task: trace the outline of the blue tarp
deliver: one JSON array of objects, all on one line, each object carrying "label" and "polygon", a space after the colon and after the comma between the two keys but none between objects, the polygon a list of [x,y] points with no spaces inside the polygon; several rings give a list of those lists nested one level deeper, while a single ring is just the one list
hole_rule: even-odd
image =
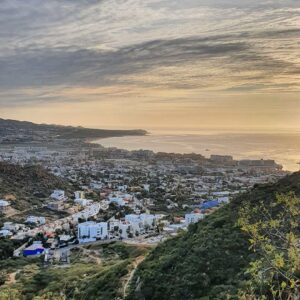
[{"label": "blue tarp", "polygon": [[23,255],[25,256],[38,255],[43,253],[44,252],[44,248],[37,248],[35,249],[24,249],[23,251]]},{"label": "blue tarp", "polygon": [[219,202],[216,200],[211,200],[213,201],[209,201],[204,203],[200,205],[200,209],[208,209],[219,206]]}]

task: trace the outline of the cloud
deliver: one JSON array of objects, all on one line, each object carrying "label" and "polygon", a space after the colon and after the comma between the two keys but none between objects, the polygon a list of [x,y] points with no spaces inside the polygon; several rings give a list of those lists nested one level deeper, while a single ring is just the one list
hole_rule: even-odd
[{"label": "cloud", "polygon": [[[262,37],[267,36],[274,40],[277,35],[279,40],[283,34],[285,39],[297,37],[300,31],[294,29],[284,31],[267,31],[256,34],[247,33],[208,37],[194,37],[165,40],[157,40],[129,46],[117,50],[105,51],[86,49],[75,50],[71,48],[39,49],[25,50],[20,53],[0,59],[0,87],[5,88],[32,87],[60,85],[77,86],[103,86],[121,84],[134,84],[138,83],[154,87],[159,86],[183,88],[194,88],[201,85],[202,81],[206,85],[205,77],[209,77],[210,84],[218,89],[226,81],[231,84],[240,84],[242,80],[249,81],[260,81],[265,80],[270,81],[279,76],[292,77],[300,73],[300,66],[299,61],[290,61],[285,59],[285,52],[278,58],[274,57],[273,49],[266,50],[257,43]],[[143,78],[156,71],[158,76],[151,81],[145,79],[143,84]],[[178,70],[181,74],[173,74]],[[173,82],[168,82],[172,76]],[[160,71],[164,72],[162,77]]]},{"label": "cloud", "polygon": [[[299,81],[300,65],[298,40],[300,36],[299,19],[299,2],[290,0],[276,1],[198,0],[175,1],[165,0],[83,0],[79,1],[63,0],[44,1],[38,0],[4,0],[0,7],[0,75],[1,103],[5,103],[4,93],[9,93],[11,101],[22,103],[29,100],[30,95],[22,96],[19,91],[37,89],[32,97],[38,101],[67,101],[60,92],[61,88],[98,87],[105,89],[105,95],[125,94],[140,95],[145,91],[152,89],[187,90],[215,92],[252,92],[256,91],[275,92],[284,92],[299,91]],[[38,90],[57,90],[57,93],[46,96]],[[12,89],[16,91],[14,100],[11,93]]]}]

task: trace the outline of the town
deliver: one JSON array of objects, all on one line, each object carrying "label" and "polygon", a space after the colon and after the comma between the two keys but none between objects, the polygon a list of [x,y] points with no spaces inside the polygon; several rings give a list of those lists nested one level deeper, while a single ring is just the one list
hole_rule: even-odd
[{"label": "town", "polygon": [[0,149],[0,160],[5,163],[14,164],[23,166],[30,165],[42,166],[46,171],[68,183],[66,190],[57,188],[29,209],[30,214],[15,207],[15,198],[11,199],[9,193],[1,195],[0,206],[3,222],[0,232],[0,238],[24,241],[22,245],[14,251],[14,256],[29,256],[44,255],[46,262],[68,262],[69,250],[80,245],[90,243],[108,243],[116,241],[133,244],[155,245],[186,230],[190,224],[198,222],[223,205],[229,202],[231,198],[248,190],[256,184],[273,182],[287,174],[280,165],[271,160],[234,160],[231,156],[211,155],[209,159],[199,154],[186,154],[156,153],[144,150],[130,151],[113,148],[106,148],[95,144],[78,142],[77,147],[74,140],[71,145],[61,147],[34,145],[25,146],[7,145]]}]

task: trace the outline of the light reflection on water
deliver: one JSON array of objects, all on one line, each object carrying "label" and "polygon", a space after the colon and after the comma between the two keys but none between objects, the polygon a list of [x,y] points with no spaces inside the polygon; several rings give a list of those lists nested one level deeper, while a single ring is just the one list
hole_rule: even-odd
[{"label": "light reflection on water", "polygon": [[300,161],[300,133],[266,133],[262,134],[240,133],[192,134],[169,134],[155,133],[145,136],[132,136],[112,138],[102,139],[96,142],[106,147],[114,147],[131,150],[145,149],[157,152],[198,153],[208,157],[212,154],[231,155],[237,159],[273,159],[284,166],[285,170],[295,171],[299,169],[297,162]]}]

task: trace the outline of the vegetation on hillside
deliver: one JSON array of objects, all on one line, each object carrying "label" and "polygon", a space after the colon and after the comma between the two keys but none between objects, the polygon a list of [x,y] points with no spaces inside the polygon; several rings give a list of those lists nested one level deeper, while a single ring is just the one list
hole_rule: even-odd
[{"label": "vegetation on hillside", "polygon": [[[296,173],[273,184],[256,186],[252,191],[237,198],[228,205],[223,207],[197,224],[190,226],[189,231],[160,245],[150,253],[138,269],[132,281],[130,293],[126,299],[153,299],[157,300],[172,299],[240,299],[247,296],[251,299],[273,299],[289,299],[291,291],[297,294],[297,286],[299,277],[297,265],[299,257],[299,248],[295,244],[295,238],[299,240],[299,216],[293,216],[300,210],[299,202],[298,198],[290,195],[277,198],[276,194],[284,194],[292,192],[299,196],[300,192],[300,173]],[[257,226],[261,221],[265,229],[273,226],[285,234],[285,243],[281,243],[282,247],[289,245],[283,256],[274,248],[278,241],[269,241],[265,244],[254,239],[248,234],[253,234],[253,227]],[[272,245],[268,258],[278,260],[279,271],[285,269],[290,279],[285,281],[274,273],[270,272],[266,281],[257,286],[253,274],[259,274],[268,262],[261,252],[268,245]],[[264,211],[269,213],[271,217],[269,221],[262,219],[258,213]],[[263,237],[267,239],[266,233],[258,230],[256,239]],[[279,279],[281,285],[279,290],[274,285]],[[252,289],[249,295],[249,283]],[[288,206],[293,202],[293,207]],[[255,252],[253,247],[255,243]]]},{"label": "vegetation on hillside", "polygon": [[40,166],[23,166],[0,162],[0,199],[7,198],[11,203],[12,207],[21,210],[32,208],[32,206],[41,204],[46,197],[47,199],[54,189],[62,189],[69,191],[73,189],[68,182],[50,173]]},{"label": "vegetation on hillside", "polygon": [[17,258],[7,263],[3,262],[0,266],[9,273],[18,270],[16,278],[16,283],[4,285],[0,290],[0,300],[30,300],[32,299],[39,300],[43,299],[48,300],[86,299],[93,300],[111,300],[123,297],[123,287],[132,268],[132,265],[137,258],[142,257],[148,252],[148,248],[117,243],[113,243],[108,245],[95,244],[82,247],[78,246],[76,250],[72,251],[71,260],[71,264],[63,266],[57,265],[44,267],[41,260],[28,258]]},{"label": "vegetation on hillside", "polygon": [[257,296],[261,297],[284,299],[299,299],[300,297],[300,230],[300,199],[292,193],[285,195],[278,195],[274,201],[267,207],[263,202],[253,207],[246,205],[240,209],[240,217],[238,222],[242,230],[249,235],[250,249],[257,253],[257,260],[251,261],[248,270],[251,277],[248,283],[248,290],[245,295]]}]

